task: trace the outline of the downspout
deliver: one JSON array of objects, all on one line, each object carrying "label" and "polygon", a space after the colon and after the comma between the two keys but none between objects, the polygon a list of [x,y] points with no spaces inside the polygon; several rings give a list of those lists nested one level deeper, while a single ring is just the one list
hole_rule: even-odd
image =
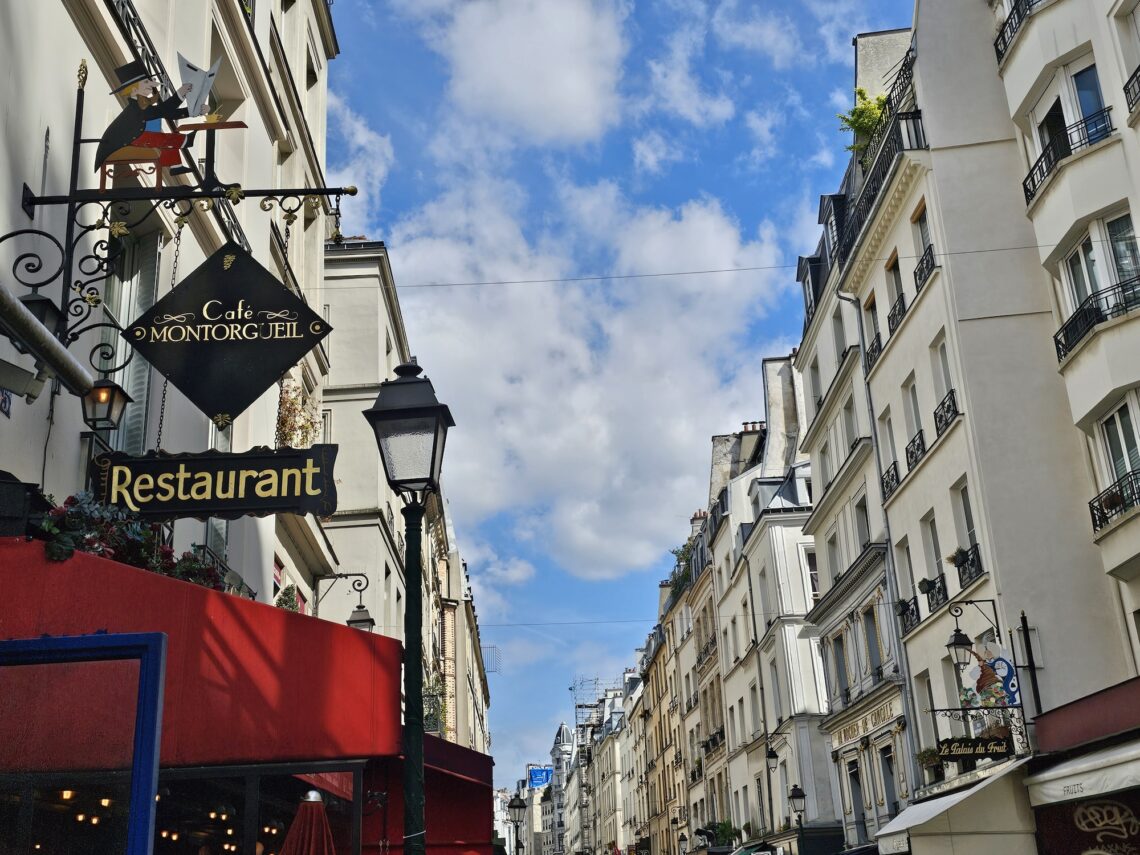
[{"label": "downspout", "polygon": [[[897,621],[893,617],[889,622],[898,653],[899,666],[902,670],[900,688],[905,708],[913,724],[905,729],[907,744],[910,750],[910,769],[911,779],[916,786],[922,779],[916,758],[918,753],[913,725],[917,725],[918,719],[910,684],[910,672],[908,655],[899,633]],[[886,581],[889,604],[897,603],[900,598],[897,582],[888,513],[883,509],[883,521],[886,546],[885,551]],[[864,360],[864,385],[870,423],[870,434],[877,473],[881,485],[883,473],[878,435],[875,426],[875,411]],[[836,297],[855,306],[860,343],[860,358],[865,358],[865,333],[863,324],[861,303],[857,297],[846,295],[836,287]],[[916,787],[908,788],[911,794]]]},{"label": "downspout", "polygon": [[48,374],[57,377],[66,389],[81,398],[92,388],[94,381],[90,374],[54,335],[7,287],[0,285],[0,326],[23,344],[36,359],[37,375],[33,378],[28,376],[24,394],[28,403],[33,403],[42,388],[43,381]]},{"label": "downspout", "polygon": [[750,563],[747,555],[742,555],[747,575],[750,604],[750,613],[753,631],[753,637],[756,647],[755,651],[756,665],[760,698],[761,721],[764,734],[766,748],[764,761],[765,779],[765,785],[767,796],[769,821],[768,828],[769,833],[774,832],[774,811],[772,793],[771,771],[767,761],[767,750],[770,746],[770,736],[767,723],[763,676],[759,650],[759,642],[760,636],[756,620],[755,597],[753,589]]}]

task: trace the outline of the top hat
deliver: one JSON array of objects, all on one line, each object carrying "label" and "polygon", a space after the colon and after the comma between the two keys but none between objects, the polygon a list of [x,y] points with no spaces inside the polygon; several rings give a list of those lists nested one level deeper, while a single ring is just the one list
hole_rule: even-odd
[{"label": "top hat", "polygon": [[115,75],[119,78],[120,85],[112,90],[110,94],[115,94],[132,85],[142,80],[149,79],[151,76],[147,70],[145,64],[140,60],[135,60],[115,69]]}]

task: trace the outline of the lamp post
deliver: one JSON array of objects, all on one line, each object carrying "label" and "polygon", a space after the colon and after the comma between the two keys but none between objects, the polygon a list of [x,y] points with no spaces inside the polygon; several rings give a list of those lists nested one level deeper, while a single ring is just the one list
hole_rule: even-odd
[{"label": "lamp post", "polygon": [[425,855],[425,842],[423,740],[422,581],[421,533],[427,495],[438,490],[447,430],[455,424],[447,406],[439,403],[430,380],[419,376],[422,369],[412,361],[395,368],[396,379],[383,382],[373,407],[362,413],[373,429],[388,484],[406,500],[402,512],[405,522],[406,553],[405,557],[404,670],[404,701],[405,705],[403,786],[404,808],[404,855]]},{"label": "lamp post", "polygon": [[118,384],[106,377],[102,377],[95,381],[93,386],[81,400],[84,421],[93,431],[117,430],[127,404],[134,400]]},{"label": "lamp post", "polygon": [[516,853],[521,852],[523,848],[519,830],[524,818],[527,806],[526,802],[517,792],[511,799],[507,805],[509,820],[515,827],[515,847]]},{"label": "lamp post", "polygon": [[682,831],[678,839],[678,847],[679,855],[687,855],[688,851],[688,838],[685,832]]},{"label": "lamp post", "polygon": [[796,813],[797,829],[797,853],[802,853],[803,814],[806,806],[806,794],[802,788],[797,784],[793,784],[789,794],[789,799],[792,810]]}]

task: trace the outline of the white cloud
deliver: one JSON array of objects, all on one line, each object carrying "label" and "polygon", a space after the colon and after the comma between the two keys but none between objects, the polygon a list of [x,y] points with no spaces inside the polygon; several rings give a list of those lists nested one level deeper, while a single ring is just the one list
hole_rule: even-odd
[{"label": "white cloud", "polygon": [[854,96],[852,91],[842,88],[834,88],[829,95],[829,102],[837,111],[844,112],[850,109],[854,101]]},{"label": "white cloud", "polygon": [[375,233],[381,206],[381,189],[396,158],[390,135],[381,134],[372,128],[364,117],[350,108],[343,98],[331,90],[328,95],[329,136],[340,138],[341,158],[329,164],[328,175],[329,186],[355,185],[358,189],[357,196],[342,199],[342,232],[347,235]]},{"label": "white cloud", "polygon": [[[750,325],[767,312],[790,279],[784,269],[632,280],[611,285],[572,283],[405,290],[400,294],[413,343],[438,391],[455,415],[445,474],[450,501],[468,520],[506,519],[568,572],[585,578],[605,578],[653,567],[686,530],[690,513],[706,501],[709,436],[761,415],[758,366],[770,345],[749,340]],[[526,219],[526,196],[512,183],[481,177],[457,185],[412,216],[395,224],[390,240],[397,283],[531,279],[570,275],[589,263],[621,274],[779,265],[779,236],[770,224],[749,235],[713,198],[697,198],[675,209],[635,206],[609,181],[583,187],[566,182],[558,186],[561,209],[548,231],[528,238],[518,224]],[[496,572],[506,579],[526,576],[526,568],[506,562]],[[494,575],[480,573],[480,586],[491,588]]]},{"label": "white cloud", "polygon": [[658,131],[652,130],[635,139],[632,143],[632,149],[634,160],[634,167],[636,172],[656,175],[661,173],[667,164],[680,161],[683,157],[683,152],[680,146],[668,139]]},{"label": "white cloud", "polygon": [[756,167],[775,156],[778,151],[777,141],[775,131],[784,123],[784,113],[774,109],[766,109],[761,111],[750,111],[745,114],[744,120],[752,142],[752,146],[747,156],[747,160],[751,166]]},{"label": "white cloud", "polygon": [[627,48],[622,29],[629,8],[620,0],[423,0],[400,0],[396,7],[422,24],[430,45],[446,59],[450,69],[449,92],[451,103],[465,118],[476,120],[472,130],[489,129],[528,144],[577,144],[597,140],[620,119],[621,101],[618,89]]},{"label": "white cloud", "polygon": [[821,169],[829,169],[835,165],[835,144],[821,137],[817,138],[818,145],[816,151],[804,161],[809,167]]},{"label": "white cloud", "polygon": [[761,11],[752,7],[747,15],[741,12],[739,0],[724,0],[717,8],[712,17],[712,31],[721,45],[757,52],[764,56],[777,68],[783,69],[798,64],[805,64],[810,61],[810,55],[804,52],[796,26],[790,17]]},{"label": "white cloud", "polygon": [[699,128],[722,124],[735,114],[735,104],[725,92],[714,93],[705,90],[694,68],[694,61],[703,54],[705,37],[704,27],[688,23],[669,36],[666,55],[648,62],[651,93],[648,105],[686,120]]},{"label": "white cloud", "polygon": [[864,0],[806,0],[807,7],[815,18],[817,24],[816,33],[822,44],[826,58],[831,62],[851,66],[854,62],[854,49],[851,44],[852,34],[869,31],[872,27],[867,17]]}]

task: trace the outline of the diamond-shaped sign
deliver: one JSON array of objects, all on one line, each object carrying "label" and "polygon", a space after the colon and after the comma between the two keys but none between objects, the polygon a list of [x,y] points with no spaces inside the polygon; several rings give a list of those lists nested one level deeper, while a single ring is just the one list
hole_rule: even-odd
[{"label": "diamond-shaped sign", "polygon": [[121,335],[149,362],[220,427],[230,423],[329,333],[332,328],[240,246],[231,241],[215,252],[174,289],[127,328]]}]

